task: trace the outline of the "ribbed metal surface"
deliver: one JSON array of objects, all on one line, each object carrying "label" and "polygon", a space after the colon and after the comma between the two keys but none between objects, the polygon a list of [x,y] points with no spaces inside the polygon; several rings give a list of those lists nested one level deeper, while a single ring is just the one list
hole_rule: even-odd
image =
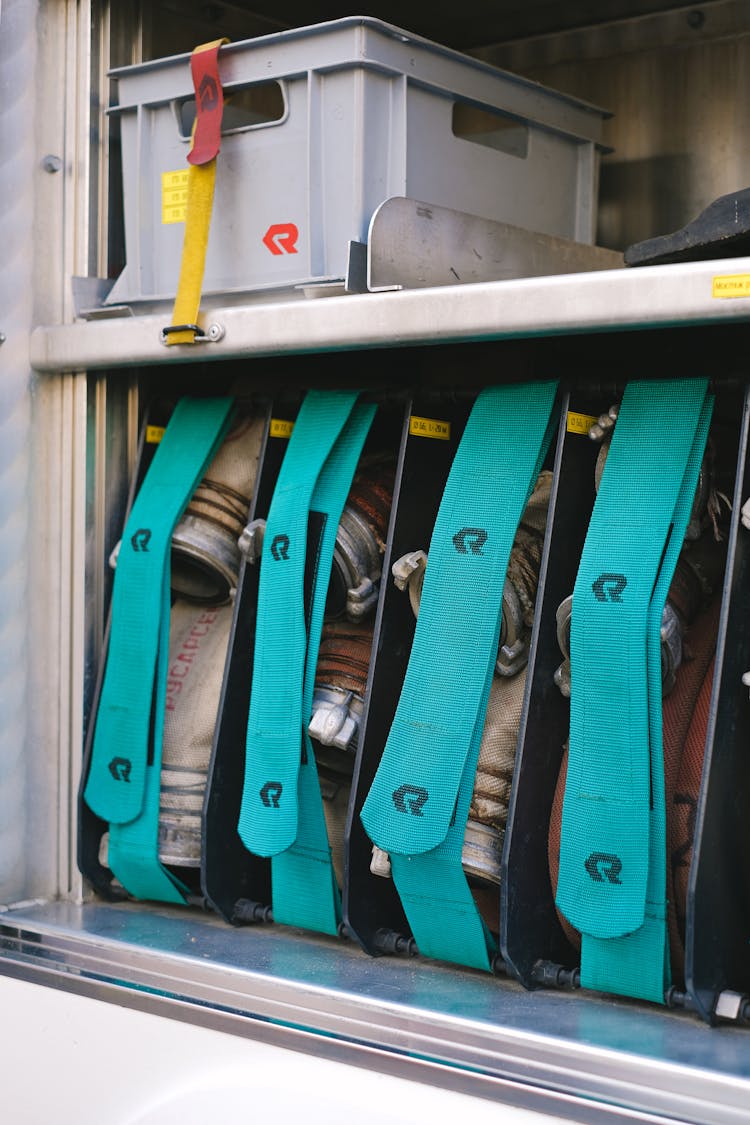
[{"label": "ribbed metal surface", "polygon": [[746,186],[750,172],[746,117],[735,109],[746,101],[750,83],[750,10],[745,0],[718,0],[712,3],[646,17],[535,38],[478,52],[483,59],[578,97],[596,101],[614,114],[605,127],[605,142],[615,150],[601,161],[598,244],[623,249],[634,242],[680,229],[715,198]]},{"label": "ribbed metal surface", "polygon": [[33,200],[29,187],[33,180],[35,149],[29,114],[37,75],[35,65],[37,3],[32,0],[5,0],[0,15],[0,197],[0,241],[4,263],[0,276],[0,329],[6,338],[0,347],[0,697],[3,706],[0,727],[0,901],[12,900],[23,891],[26,805],[25,753],[27,738],[27,590],[28,494],[30,414],[28,339],[32,320],[32,282]]}]

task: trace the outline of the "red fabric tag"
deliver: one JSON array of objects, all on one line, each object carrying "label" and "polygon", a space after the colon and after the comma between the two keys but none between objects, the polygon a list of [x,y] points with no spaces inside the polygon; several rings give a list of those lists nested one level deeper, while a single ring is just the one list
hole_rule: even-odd
[{"label": "red fabric tag", "polygon": [[216,157],[220,149],[222,116],[223,112],[223,92],[218,69],[218,52],[221,45],[227,40],[218,40],[212,43],[202,45],[194,50],[191,57],[191,70],[195,92],[196,104],[196,121],[192,144],[187,159],[192,165],[204,165]]}]

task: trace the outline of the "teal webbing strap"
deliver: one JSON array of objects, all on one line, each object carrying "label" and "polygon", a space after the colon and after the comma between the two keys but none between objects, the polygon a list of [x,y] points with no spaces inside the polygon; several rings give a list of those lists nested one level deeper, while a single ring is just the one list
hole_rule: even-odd
[{"label": "teal webbing strap", "polygon": [[275,488],[265,530],[260,569],[252,686],[248,721],[243,792],[238,827],[239,835],[248,850],[260,856],[274,856],[289,847],[297,837],[298,821],[297,789],[303,724],[302,704],[307,644],[304,598],[304,582],[309,511],[317,480],[356,403],[357,392],[310,392],[306,395],[293,430]]},{"label": "teal webbing strap", "polygon": [[563,811],[557,905],[582,934],[582,985],[662,1003],[669,978],[666,908],[666,823],[661,722],[660,620],[692,506],[712,408],[705,379],[631,383],[626,390],[589,527],[574,590],[571,629],[571,718],[569,763]]},{"label": "teal webbing strap", "polygon": [[83,797],[96,815],[110,823],[109,866],[128,891],[139,897],[183,901],[171,876],[161,866],[158,859],[158,815],[162,741],[168,652],[170,592],[169,565],[172,532],[227,428],[232,407],[231,398],[183,399],[178,403],[133,505],[123,535],[113,587],[111,632],[106,667],[98,711],[89,773]]},{"label": "teal webbing strap", "polygon": [[[274,918],[284,922],[335,934],[340,911],[314,757],[306,731],[311,711],[315,668],[337,528],[359,457],[374,414],[374,406],[355,405],[358,392],[308,392],[296,422],[274,493],[265,532],[260,574],[253,678],[247,734],[244,787],[237,831],[246,847],[255,854],[273,857],[272,870]],[[309,513],[322,514],[324,527],[313,569],[313,595],[309,627],[305,625],[304,586]]]},{"label": "teal webbing strap", "polygon": [[315,677],[327,593],[338,527],[360,455],[376,409],[374,405],[361,404],[354,407],[348,424],[333,449],[318,480],[311,509],[325,515],[324,530],[317,557],[309,627],[302,710],[303,720],[303,746],[299,777],[299,817],[297,838],[292,846],[272,859],[273,914],[276,921],[336,935],[340,918],[340,896],[333,870],[315,758],[307,729],[312,711]]},{"label": "teal webbing strap", "polygon": [[415,636],[397,710],[378,770],[362,811],[362,822],[372,841],[390,854],[394,880],[421,953],[489,970],[493,945],[475,904],[461,866],[461,852],[500,630],[502,594],[513,539],[549,443],[556,383],[488,388],[477,397],[452,465],[432,535]]}]

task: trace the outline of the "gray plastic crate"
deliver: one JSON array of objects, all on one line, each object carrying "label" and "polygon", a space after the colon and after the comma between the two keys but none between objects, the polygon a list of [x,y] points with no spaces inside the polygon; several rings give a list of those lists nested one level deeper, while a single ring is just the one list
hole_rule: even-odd
[{"label": "gray plastic crate", "polygon": [[[406,196],[581,242],[593,242],[599,145],[604,111],[372,19],[349,18],[227,45],[218,55],[226,101],[203,295],[226,295],[339,281],[346,276],[349,240],[366,241],[369,220],[380,203],[393,196]],[[182,248],[186,158],[194,106],[188,54],[116,70],[122,140],[126,265],[106,303],[160,302],[174,296]]]}]

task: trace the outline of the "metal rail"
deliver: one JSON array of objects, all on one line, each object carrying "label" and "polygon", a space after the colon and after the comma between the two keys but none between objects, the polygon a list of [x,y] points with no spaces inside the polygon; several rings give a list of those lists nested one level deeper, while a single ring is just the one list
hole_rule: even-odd
[{"label": "metal rail", "polygon": [[206,343],[165,347],[160,332],[169,322],[169,309],[160,315],[128,316],[36,328],[30,341],[33,367],[46,372],[118,367],[135,364],[164,364],[340,350],[584,333],[750,321],[750,257],[717,261],[616,270],[385,293],[264,301],[204,310],[201,324],[208,337]]}]

